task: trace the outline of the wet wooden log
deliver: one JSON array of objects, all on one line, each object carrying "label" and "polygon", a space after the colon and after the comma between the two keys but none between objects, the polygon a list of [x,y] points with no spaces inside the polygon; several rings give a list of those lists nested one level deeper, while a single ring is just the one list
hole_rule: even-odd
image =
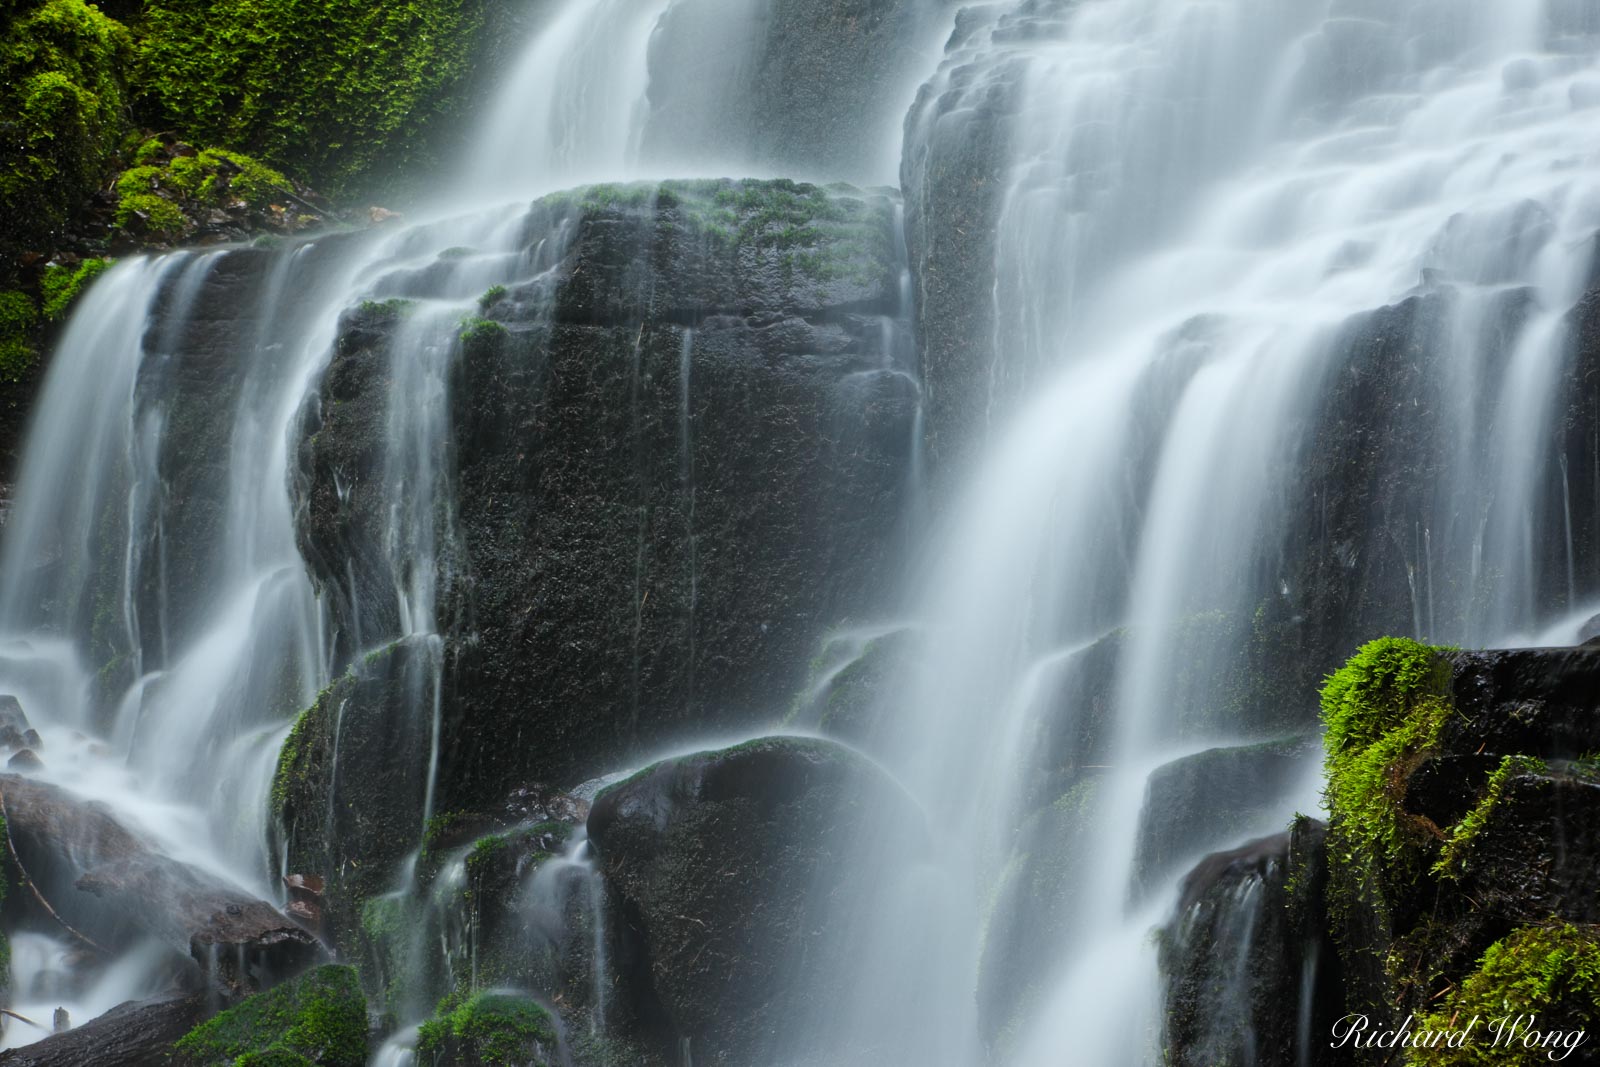
[{"label": "wet wooden log", "polygon": [[0,1052],[0,1067],[83,1067],[90,1064],[123,1067],[169,1067],[172,1044],[200,1022],[206,1009],[206,997],[201,994],[188,994],[122,1004],[83,1025],[23,1047]]},{"label": "wet wooden log", "polygon": [[56,920],[84,940],[113,952],[153,937],[194,958],[206,972],[234,993],[245,993],[301,971],[323,954],[318,938],[269,903],[211,873],[163,854],[154,844],[119,820],[105,805],[40,782],[13,775],[0,775],[0,816],[4,817],[9,846],[26,879]]}]

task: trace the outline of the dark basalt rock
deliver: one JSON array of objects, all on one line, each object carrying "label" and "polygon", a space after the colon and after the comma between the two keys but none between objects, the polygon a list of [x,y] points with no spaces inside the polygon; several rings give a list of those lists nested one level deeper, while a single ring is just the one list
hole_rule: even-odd
[{"label": "dark basalt rock", "polygon": [[[1296,826],[1287,863],[1262,842],[1207,858],[1184,882],[1180,907],[1162,945],[1167,982],[1166,1046],[1177,1065],[1239,1062],[1251,1046],[1257,1062],[1272,1062],[1267,1050],[1287,1048],[1281,1026],[1304,973],[1318,973],[1311,1034],[1327,1034],[1333,1019],[1352,1012],[1369,1016],[1372,1030],[1394,1030],[1410,1015],[1442,1026],[1458,988],[1478,969],[1489,947],[1532,928],[1591,930],[1600,917],[1600,776],[1592,759],[1600,733],[1600,652],[1584,647],[1448,653],[1450,710],[1434,744],[1385,768],[1384,796],[1403,826],[1394,852],[1367,853],[1337,820],[1330,839],[1303,819]],[[1333,1062],[1388,1063],[1388,1050],[1343,1050]],[[1593,1007],[1581,998],[1552,1005],[1553,1016]],[[1499,965],[1509,971],[1542,966],[1539,959],[1512,957]],[[1376,818],[1374,814],[1336,812],[1335,819]],[[1309,1046],[1312,1056],[1327,1056],[1325,1041]]]},{"label": "dark basalt rock", "polygon": [[86,1064],[119,1065],[123,1067],[164,1067],[171,1062],[173,1043],[190,1031],[203,1017],[209,1005],[204,993],[176,994],[147,1001],[126,1002],[70,1030],[20,1048],[0,1051],[0,1064],[4,1067],[82,1067]]},{"label": "dark basalt rock", "polygon": [[1321,760],[1321,745],[1314,739],[1301,738],[1243,746],[1212,749],[1174,761],[1156,770],[1148,781],[1134,864],[1136,887],[1144,893],[1162,884],[1185,860],[1270,826],[1281,814],[1286,799]]},{"label": "dark basalt rock", "polygon": [[[765,1062],[774,1036],[782,1034],[798,994],[814,975],[836,974],[849,965],[823,928],[815,880],[821,872],[839,870],[852,833],[867,825],[887,829],[882,847],[915,853],[928,847],[926,826],[907,796],[864,758],[830,741],[774,736],[724,750],[668,759],[599,794],[587,823],[606,880],[624,1010],[610,1020],[620,1032],[638,1035],[667,1062],[675,1062],[686,1041],[696,1064],[728,1065]],[[829,875],[825,895],[834,895],[841,880]]]},{"label": "dark basalt rock", "polygon": [[1332,1021],[1343,1014],[1338,991],[1337,955],[1327,935],[1323,896],[1326,880],[1322,851],[1326,827],[1313,820],[1300,820],[1292,830],[1207,857],[1183,879],[1176,915],[1162,932],[1160,954],[1166,982],[1165,1044],[1174,1067],[1213,1067],[1218,1064],[1273,1063],[1322,1065],[1338,1062],[1325,1039]]},{"label": "dark basalt rock", "polygon": [[[898,308],[892,199],[780,182],[687,183],[570,193],[537,204],[528,220],[529,245],[547,238],[548,275],[509,289],[487,313],[500,325],[463,340],[451,383],[450,477],[456,501],[438,604],[446,667],[438,810],[489,810],[519,781],[578,781],[683,733],[775,719],[797,688],[818,634],[833,620],[864,614],[891,576],[917,394],[904,372],[884,367],[883,324]],[[381,552],[384,511],[380,471],[390,344],[402,315],[376,304],[351,311],[318,399],[309,406],[300,446],[301,547],[334,615],[336,648],[347,655],[399,635],[392,583]]]},{"label": "dark basalt rock", "polygon": [[398,641],[357,661],[303,713],[283,745],[273,791],[290,870],[309,872],[325,880],[325,916],[340,946],[350,947],[357,930],[360,901],[389,889],[402,859],[418,845],[423,827],[431,735],[431,699],[433,680],[442,665],[440,644],[422,637]]}]

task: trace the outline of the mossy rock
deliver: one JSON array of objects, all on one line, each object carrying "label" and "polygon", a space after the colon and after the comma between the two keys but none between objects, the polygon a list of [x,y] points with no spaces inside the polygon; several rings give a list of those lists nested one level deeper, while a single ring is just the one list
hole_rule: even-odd
[{"label": "mossy rock", "polygon": [[82,0],[46,0],[17,14],[0,42],[0,200],[13,241],[38,241],[59,230],[98,186],[110,168],[126,125],[126,104],[122,73],[133,53],[133,38],[123,25]]},{"label": "mossy rock", "polygon": [[353,967],[326,965],[263,993],[254,995],[196,1027],[175,1044],[176,1059],[187,1067],[223,1067],[248,1063],[258,1067],[288,1067],[308,1063],[323,1067],[366,1067],[368,1027],[366,1005]]},{"label": "mossy rock", "polygon": [[417,1048],[418,1062],[448,1064],[454,1067],[549,1067],[558,1062],[558,1042],[555,1024],[548,1011],[530,998],[504,992],[478,992],[458,1002],[452,997],[440,1005],[439,1017],[420,1026]]},{"label": "mossy rock", "polygon": [[[1462,1048],[1414,1048],[1410,1062],[1426,1067],[1529,1067],[1575,1056],[1569,1062],[1592,1062],[1596,1032],[1600,1030],[1600,928],[1556,922],[1522,928],[1490,946],[1473,972],[1446,996],[1438,1008],[1417,1021],[1417,1031],[1459,1030],[1475,1020],[1478,1024]],[[1532,1016],[1532,1024],[1524,1023],[1524,1034],[1511,1038],[1504,1024],[1521,1016]],[[1563,1036],[1548,1044],[1528,1032]],[[1574,1031],[1585,1032],[1579,1042],[1569,1045]]]}]

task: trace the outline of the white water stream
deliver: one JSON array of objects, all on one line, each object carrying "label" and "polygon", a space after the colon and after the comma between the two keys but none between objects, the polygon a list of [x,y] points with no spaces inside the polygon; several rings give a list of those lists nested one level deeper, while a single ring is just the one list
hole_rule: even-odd
[{"label": "white water stream", "polygon": [[[1443,420],[1457,434],[1412,588],[1419,636],[1476,645],[1543,631],[1566,641],[1587,618],[1580,605],[1543,600],[1537,543],[1566,313],[1589,281],[1600,211],[1600,28],[1570,3],[1422,0],[1031,0],[977,9],[905,128],[913,145],[1002,95],[1010,100],[993,256],[993,357],[987,372],[982,462],[944,512],[908,612],[926,643],[882,727],[890,766],[940,826],[941,860],[917,872],[885,871],[842,929],[871,928],[854,973],[838,976],[840,1010],[796,1025],[864,1063],[967,1067],[986,1056],[976,997],[989,909],[1029,805],[1030,766],[1054,708],[1041,688],[1109,633],[1123,629],[1086,863],[1072,877],[1075,907],[1034,999],[991,1054],[1015,1065],[1156,1063],[1158,981],[1148,931],[1171,907],[1170,886],[1129,905],[1147,779],[1167,759],[1250,737],[1206,715],[1215,687],[1182,688],[1178,661],[1201,654],[1226,663],[1265,598],[1297,596],[1274,568],[1280,542],[1313,500],[1289,461],[1342,367],[1351,322],[1417,293],[1439,293]],[[163,464],[192,455],[197,388],[188,339],[211,321],[204,295],[236,253],[182,253],[121,263],[91,287],[60,344],[36,416],[0,559],[0,691],[15,693],[44,738],[42,776],[107,802],[169,850],[277,899],[266,833],[269,777],[289,720],[341,666],[296,545],[288,477],[293,429],[350,306],[405,294],[409,277],[458,247],[396,349],[385,467],[392,505],[384,548],[395,612],[354,621],[361,647],[437,634],[432,598],[450,558],[442,390],[455,325],[489,286],[530,280],[547,266],[520,226],[529,199],[582,181],[761,172],[691,145],[747,69],[757,5],[714,0],[568,0],[549,13],[492,108],[460,178],[418,222],[302,242],[235,287],[256,308],[243,379],[230,378],[204,484],[221,488],[213,512],[194,511]],[[75,1019],[151,989],[164,977],[132,959],[71,997]],[[47,993],[60,951],[29,940],[12,957],[14,988]],[[437,664],[417,680],[402,723],[438,741]],[[665,104],[650,92],[663,64],[700,72],[699,89]],[[716,29],[688,52],[665,48],[672,16]],[[1233,621],[1197,652],[1185,628],[1209,614]],[[1316,803],[1310,780],[1283,797],[1284,812]],[[1494,347],[1510,299],[1525,309]]]}]

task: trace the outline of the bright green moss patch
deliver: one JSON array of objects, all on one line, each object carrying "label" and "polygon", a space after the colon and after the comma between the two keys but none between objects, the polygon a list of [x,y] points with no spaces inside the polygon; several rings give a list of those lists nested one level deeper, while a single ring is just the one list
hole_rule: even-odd
[{"label": "bright green moss patch", "polygon": [[[179,203],[190,203],[201,208],[221,207],[240,202],[252,207],[262,207],[291,190],[289,181],[279,172],[247,156],[229,150],[210,148],[188,155],[177,155],[164,162],[150,162],[128,169],[117,180],[118,205],[115,217],[117,225],[126,227],[138,220],[149,231],[160,236],[175,236],[182,231],[187,221]],[[149,161],[158,158],[144,151],[153,142],[146,142],[137,155]]]},{"label": "bright green moss patch", "polygon": [[1544,773],[1547,768],[1544,761],[1535,757],[1520,755],[1507,755],[1491,775],[1479,804],[1453,827],[1433,868],[1433,873],[1448,876],[1458,874],[1477,837],[1489,820],[1500,800],[1507,782],[1518,775]]},{"label": "bright green moss patch", "polygon": [[0,203],[15,236],[25,241],[42,238],[59,228],[97,187],[110,168],[125,128],[126,103],[121,71],[133,53],[133,40],[125,27],[82,0],[48,0],[20,11],[8,11],[10,27],[0,39]]},{"label": "bright green moss patch", "polygon": [[516,1067],[551,1063],[556,1047],[555,1024],[546,1010],[530,999],[506,993],[479,992],[459,1002],[457,997],[449,997],[439,1006],[439,1017],[421,1025],[416,1052],[420,1063],[438,1062],[467,1067]]},{"label": "bright green moss patch", "polygon": [[380,164],[396,172],[405,171],[424,150],[423,130],[460,110],[460,94],[485,13],[481,2],[377,4],[342,0],[154,0],[144,5],[137,64],[140,101],[146,108],[204,141],[234,145],[275,163],[331,194],[340,195]]},{"label": "bright green moss patch", "polygon": [[244,1056],[278,1054],[280,1059],[254,1061],[273,1066],[297,1061],[282,1059],[282,1054],[297,1055],[321,1067],[365,1067],[367,1052],[366,1006],[353,967],[327,965],[244,1001],[201,1024],[177,1042],[175,1049],[186,1062],[201,1067],[239,1063]]},{"label": "bright green moss patch", "polygon": [[75,268],[63,265],[54,265],[47,268],[41,278],[40,285],[43,302],[43,312],[45,317],[52,320],[60,319],[79,295],[83,287],[108,268],[112,260],[96,258],[85,260]]},{"label": "bright green moss patch", "polygon": [[1440,729],[1453,710],[1448,698],[1449,666],[1438,649],[1405,638],[1382,638],[1364,645],[1346,665],[1328,679],[1321,696],[1327,755],[1327,793],[1334,858],[1336,862],[1361,857],[1403,873],[1411,866],[1410,850],[1428,835],[1401,807],[1409,775],[1436,741]]},{"label": "bright green moss patch", "polygon": [[506,287],[502,285],[496,285],[489,288],[478,300],[479,308],[485,311],[499,303],[504,299],[507,293]]},{"label": "bright green moss patch", "polygon": [[475,317],[462,321],[459,339],[464,347],[485,345],[507,336],[508,332],[505,326],[497,321]]},{"label": "bright green moss patch", "polygon": [[1418,1020],[1417,1030],[1461,1029],[1478,1020],[1471,1039],[1461,1049],[1425,1048],[1412,1050],[1411,1062],[1429,1067],[1489,1067],[1516,1067],[1553,1062],[1552,1045],[1529,1044],[1524,1040],[1496,1040],[1495,1022],[1533,1015],[1535,1022],[1522,1028],[1542,1031],[1587,1029],[1586,1039],[1567,1062],[1589,1062],[1585,1055],[1600,1038],[1600,933],[1596,927],[1556,923],[1524,928],[1493,944],[1484,954],[1476,971],[1448,994],[1436,1011]]}]

